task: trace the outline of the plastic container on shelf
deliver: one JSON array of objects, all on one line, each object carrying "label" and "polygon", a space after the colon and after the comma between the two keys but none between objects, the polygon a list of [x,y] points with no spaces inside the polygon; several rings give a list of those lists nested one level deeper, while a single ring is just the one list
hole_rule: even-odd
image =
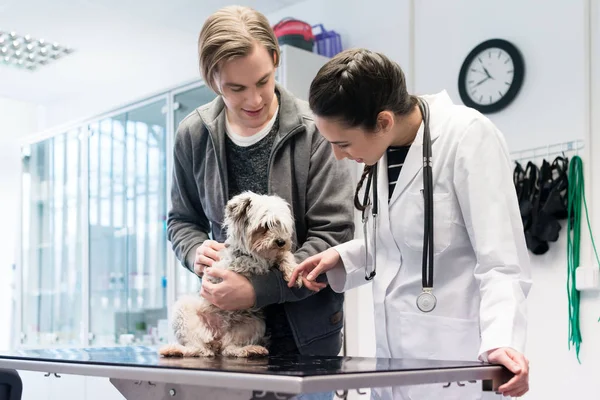
[{"label": "plastic container on shelf", "polygon": [[320,32],[315,34],[314,35],[316,46],[316,52],[319,54],[330,58],[342,51],[342,47],[341,36],[336,32],[332,30],[328,31],[324,28],[323,24],[312,25],[312,29],[318,28]]},{"label": "plastic container on shelf", "polygon": [[288,17],[283,19],[273,26],[273,29],[280,45],[289,45],[313,52],[315,38],[312,31],[311,25],[303,21]]}]

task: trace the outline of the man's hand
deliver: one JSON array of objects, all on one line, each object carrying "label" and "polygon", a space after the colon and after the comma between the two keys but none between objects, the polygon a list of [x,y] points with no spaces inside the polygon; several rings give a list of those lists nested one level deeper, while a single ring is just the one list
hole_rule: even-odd
[{"label": "man's hand", "polygon": [[498,392],[505,396],[518,397],[522,396],[529,391],[529,362],[524,355],[511,348],[504,347],[492,350],[488,353],[488,361],[491,363],[504,365],[508,370],[515,374],[513,378],[498,388]]},{"label": "man's hand", "polygon": [[205,240],[200,247],[196,249],[195,261],[194,262],[194,273],[202,278],[205,267],[212,267],[213,263],[219,261],[220,257],[218,256],[218,252],[226,246],[222,243],[220,243],[213,240]]},{"label": "man's hand", "polygon": [[204,271],[205,276],[220,279],[222,281],[218,283],[212,283],[207,279],[203,279],[200,295],[217,307],[223,310],[233,311],[234,310],[245,310],[254,306],[256,299],[254,288],[248,279],[243,276],[232,271],[218,268],[206,268]]}]

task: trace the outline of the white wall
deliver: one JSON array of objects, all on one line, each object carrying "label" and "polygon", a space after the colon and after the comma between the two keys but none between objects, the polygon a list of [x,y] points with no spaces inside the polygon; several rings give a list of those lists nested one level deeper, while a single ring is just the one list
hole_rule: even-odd
[{"label": "white wall", "polygon": [[[593,81],[594,102],[590,103],[588,67],[590,59],[586,16],[591,2],[593,12],[592,17],[594,73],[600,77],[600,8],[598,0],[554,1],[533,0],[525,2],[517,0],[499,1],[458,0],[450,2],[439,0],[369,0],[370,13],[365,10],[361,1],[332,0],[328,1],[310,0],[268,16],[273,23],[286,16],[293,16],[313,24],[324,22],[327,28],[341,33],[344,47],[365,47],[384,52],[401,65],[414,92],[420,94],[446,90],[455,102],[460,103],[457,86],[458,76],[462,62],[471,49],[484,40],[496,37],[508,39],[517,45],[523,54],[526,65],[525,81],[519,96],[508,109],[489,116],[502,130],[512,151],[577,139],[586,139],[586,151],[600,151],[600,97],[600,79]],[[574,351],[568,351],[568,308],[566,288],[566,226],[562,227],[560,241],[551,245],[551,250],[543,256],[531,255],[534,283],[529,299],[530,317],[527,354],[531,362],[531,392],[524,398],[539,400],[566,398],[592,398],[597,389],[595,380],[600,362],[600,310],[597,294],[582,294],[581,319],[583,341],[581,352],[582,365],[578,365]],[[348,342],[350,355],[371,357],[374,353],[370,285],[348,294]],[[600,169],[583,152],[587,175],[588,205],[593,209],[593,199],[600,198]],[[591,263],[590,246],[586,230],[582,230],[582,263]],[[600,232],[600,213],[591,211],[596,232]],[[594,135],[590,135],[589,106],[593,107]]]},{"label": "white wall", "polygon": [[524,57],[526,70],[524,84],[519,95],[510,107],[491,117],[504,133],[511,148],[518,149],[575,139],[583,139],[585,130],[584,116],[585,108],[584,87],[586,83],[584,71],[585,52],[584,29],[584,1],[554,1],[532,0],[525,2],[517,0],[494,1],[455,0],[450,2],[438,0],[415,1],[415,80],[417,93],[433,92],[446,89],[455,102],[460,102],[457,85],[459,70],[466,55],[479,43],[490,38],[503,38],[513,42],[520,50]]},{"label": "white wall", "polygon": [[[14,282],[13,266],[16,262],[19,225],[20,155],[20,139],[26,135],[35,132],[38,128],[38,117],[39,109],[36,105],[5,99],[0,99],[0,186],[1,190],[0,201],[0,210],[2,210],[2,228],[0,234],[0,321],[11,321],[13,288]],[[0,349],[7,349],[10,344],[11,323],[2,323],[0,330]]]}]

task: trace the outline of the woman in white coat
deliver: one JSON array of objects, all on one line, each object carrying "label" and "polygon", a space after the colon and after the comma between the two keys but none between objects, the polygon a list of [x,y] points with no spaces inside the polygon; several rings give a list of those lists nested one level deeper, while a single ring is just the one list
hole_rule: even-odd
[{"label": "woman in white coat", "polygon": [[[342,292],[369,282],[366,278],[377,267],[372,281],[376,330],[376,356],[381,357],[487,361],[505,366],[516,375],[498,389],[503,395],[516,397],[528,392],[528,360],[523,356],[527,322],[526,298],[531,285],[528,255],[512,175],[511,162],[503,136],[489,120],[475,110],[453,103],[445,92],[430,96],[415,97],[408,94],[403,72],[398,65],[381,54],[362,49],[352,49],[339,54],[322,67],[311,86],[309,102],[319,131],[331,144],[338,159],[348,158],[366,165],[356,191],[355,204],[367,219],[367,240],[357,239],[332,248],[305,260],[296,270],[310,289],[319,290],[327,284],[316,282],[316,276],[326,272],[328,283],[334,291]],[[481,399],[481,385],[468,384],[463,387],[435,385],[378,389],[373,391],[375,397],[402,399]],[[433,238],[433,272],[429,267],[429,253],[424,250],[425,205],[428,197],[424,179],[432,170]],[[430,168],[423,168],[424,146],[432,151]],[[373,203],[378,207],[377,216],[373,216]],[[373,220],[378,226],[373,234]]]}]

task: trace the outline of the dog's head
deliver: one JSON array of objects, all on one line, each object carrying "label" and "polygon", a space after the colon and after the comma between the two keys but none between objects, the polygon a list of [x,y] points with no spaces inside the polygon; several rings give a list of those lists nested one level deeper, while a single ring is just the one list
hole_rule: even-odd
[{"label": "dog's head", "polygon": [[272,195],[260,195],[247,191],[233,197],[226,205],[224,222],[227,233],[227,241],[229,245],[240,249],[249,254],[254,254],[262,258],[274,261],[281,255],[291,249],[294,226],[294,220],[288,203],[280,197]]}]

